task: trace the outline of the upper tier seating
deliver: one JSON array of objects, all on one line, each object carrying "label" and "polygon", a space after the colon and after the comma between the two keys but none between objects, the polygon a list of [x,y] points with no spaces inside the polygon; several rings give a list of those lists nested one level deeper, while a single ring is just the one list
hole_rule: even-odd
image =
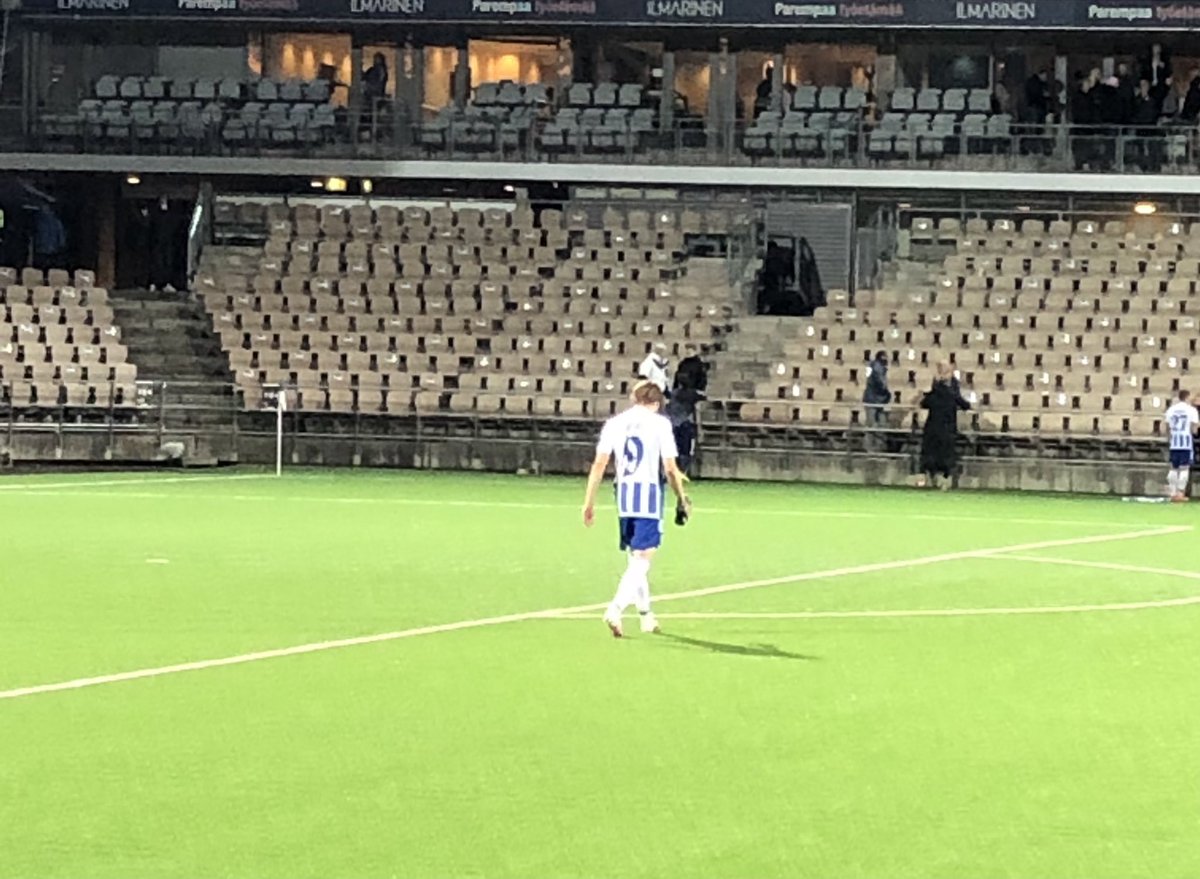
[{"label": "upper tier seating", "polygon": [[[645,105],[644,87],[635,84],[575,83],[567,91],[563,105],[551,116],[547,117],[550,96],[546,86],[538,84],[522,86],[509,82],[484,84],[478,88],[473,101],[464,109],[446,108],[420,131],[420,143],[430,152],[450,149],[480,152],[512,152],[533,145],[550,155],[568,152],[623,153],[642,148],[658,128],[656,109]],[[537,125],[543,118],[546,124],[538,130]]]},{"label": "upper tier seating", "polygon": [[52,140],[84,139],[93,142],[123,145],[133,142],[194,147],[220,141],[227,147],[308,144],[332,141],[336,126],[335,110],[330,102],[330,83],[325,80],[302,81],[183,79],[171,80],[161,77],[102,77],[96,82],[94,96],[81,101],[77,113],[42,117],[43,132]]}]

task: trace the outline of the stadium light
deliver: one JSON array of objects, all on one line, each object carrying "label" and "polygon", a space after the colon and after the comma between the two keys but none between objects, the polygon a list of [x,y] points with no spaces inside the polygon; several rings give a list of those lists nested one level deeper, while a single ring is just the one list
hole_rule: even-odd
[{"label": "stadium light", "polygon": [[1141,216],[1149,216],[1155,214],[1157,211],[1157,207],[1153,202],[1141,201],[1134,205],[1134,213]]},{"label": "stadium light", "polygon": [[134,174],[127,175],[126,182],[127,184],[133,186],[140,185],[141,179],[138,175]]},{"label": "stadium light", "polygon": [[325,187],[328,192],[346,192],[348,185],[346,179],[338,177],[329,177],[325,182]]},{"label": "stadium light", "polygon": [[361,182],[361,190],[363,194],[370,195],[373,191],[373,181],[370,179],[363,179]]},{"label": "stadium light", "polygon": [[319,179],[313,179],[310,183],[311,188],[316,189],[324,189],[325,185],[324,181]]}]

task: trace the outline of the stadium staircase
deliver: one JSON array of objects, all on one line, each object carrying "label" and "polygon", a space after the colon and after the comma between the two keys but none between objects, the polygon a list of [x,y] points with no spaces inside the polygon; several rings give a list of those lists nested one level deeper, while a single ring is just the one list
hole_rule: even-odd
[{"label": "stadium staircase", "polygon": [[229,430],[233,411],[232,378],[218,338],[214,336],[202,307],[192,293],[137,289],[114,292],[111,297],[114,314],[122,327],[130,358],[137,366],[139,381],[161,383],[152,393],[158,395],[143,402],[162,413],[164,432],[185,443],[187,450],[186,461],[193,466],[211,465],[224,462],[225,458],[217,449],[218,444],[197,442],[197,434],[210,432],[218,434]]}]

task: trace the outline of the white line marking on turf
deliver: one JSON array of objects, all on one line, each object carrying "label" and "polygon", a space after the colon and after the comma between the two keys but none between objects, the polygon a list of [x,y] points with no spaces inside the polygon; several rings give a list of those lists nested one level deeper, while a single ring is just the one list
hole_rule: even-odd
[{"label": "white line marking on turf", "polygon": [[[528,612],[414,628],[377,634],[311,643],[220,658],[196,661],[0,691],[2,700],[208,669],[429,635],[538,619],[552,619],[566,615],[604,610],[607,602],[587,605]],[[1009,552],[1018,553],[1050,548],[1129,540],[1179,533],[1190,529],[1180,526],[1169,526],[1156,529],[1044,541],[861,565],[723,585],[656,596],[657,603],[778,585],[893,570],[964,559],[987,557]]]},{"label": "white line marking on turf", "polygon": [[1021,555],[1014,551],[1010,553],[997,553],[991,557],[1026,562],[1089,568],[1122,572],[1170,576],[1200,580],[1200,571],[1192,571],[1116,563]]},{"label": "white line marking on turf", "polygon": [[[80,482],[30,483],[6,484],[0,480],[0,493],[6,492],[18,495],[27,494],[63,494],[70,489],[81,489],[85,491],[95,487],[137,486],[144,485],[169,484],[274,478],[272,474],[240,474],[193,476],[114,479]],[[122,493],[110,492],[105,494],[117,495]]]},{"label": "white line marking on turf", "polygon": [[[334,497],[298,495],[198,494],[179,495],[166,492],[92,491],[93,486],[136,486],[153,483],[149,480],[130,480],[99,483],[69,483],[1,487],[15,496],[40,497],[56,497],[64,494],[87,497],[118,497],[123,499],[168,500],[185,497],[191,500],[286,503],[295,502],[325,504],[419,506],[430,507],[577,511],[577,506],[550,503],[431,499],[392,497]],[[896,514],[888,512],[810,510],[781,510],[746,508],[701,508],[697,511],[703,515],[756,515],[798,518],[859,519],[894,519]],[[1095,527],[1105,525],[1103,521],[1091,520],[925,514],[907,514],[902,517],[907,520],[938,522],[978,522],[1070,527]],[[221,481],[226,479],[273,478],[269,473],[239,476],[183,478],[161,482]],[[1145,522],[1121,522],[1115,524],[1122,527],[1156,527],[1157,523]],[[1186,530],[1194,530],[1192,526],[1179,526]]]}]

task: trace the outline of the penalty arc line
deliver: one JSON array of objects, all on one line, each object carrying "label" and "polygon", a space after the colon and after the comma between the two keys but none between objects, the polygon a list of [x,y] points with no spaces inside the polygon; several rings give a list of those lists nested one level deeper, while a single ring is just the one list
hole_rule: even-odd
[{"label": "penalty arc line", "polygon": [[[436,634],[494,626],[531,620],[560,618],[565,615],[598,611],[607,608],[607,602],[601,603],[512,614],[427,626],[377,634],[317,642],[212,659],[200,660],[0,691],[0,700],[4,700],[223,667]],[[655,598],[656,603],[714,595],[765,587],[902,569],[953,561],[1054,548],[1163,536],[1192,530],[1184,526],[1169,526],[1153,529],[1077,538],[1068,538],[948,553],[908,559],[867,564],[736,583],[665,594]]]}]

